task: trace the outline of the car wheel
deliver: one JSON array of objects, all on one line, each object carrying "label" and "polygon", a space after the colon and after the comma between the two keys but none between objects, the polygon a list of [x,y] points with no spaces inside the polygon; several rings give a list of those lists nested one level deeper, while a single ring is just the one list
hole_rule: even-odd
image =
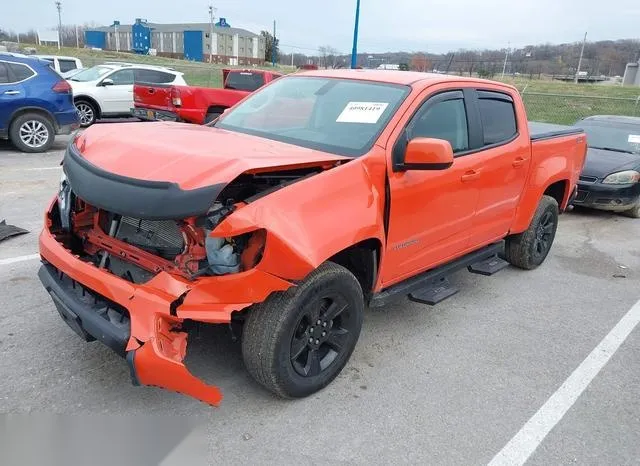
[{"label": "car wheel", "polygon": [[251,310],[242,332],[242,353],[247,370],[261,385],[282,398],[298,398],[308,396],[325,387],[340,373],[353,352],[361,330],[364,306],[362,289],[356,277],[344,267],[327,262],[313,272],[301,283],[284,292],[271,295],[268,299]]},{"label": "car wheel", "polygon": [[75,103],[76,110],[78,115],[79,121],[81,127],[87,127],[95,123],[97,116],[97,110],[94,104],[88,101],[84,100],[76,100]]},{"label": "car wheel", "polygon": [[53,123],[44,115],[36,113],[28,113],[18,116],[12,123],[10,129],[10,138],[13,143],[20,151],[34,153],[43,152],[49,149],[53,144],[55,137],[55,132]]},{"label": "car wheel", "polygon": [[207,113],[205,119],[204,124],[206,124],[210,123],[219,117],[222,113],[218,112],[210,112],[212,113]]},{"label": "car wheel", "polygon": [[559,209],[557,201],[552,197],[545,195],[540,202],[529,227],[525,232],[507,237],[505,247],[505,257],[508,262],[516,267],[528,270],[534,269],[544,262],[552,246],[555,236],[558,223]]},{"label": "car wheel", "polygon": [[633,218],[640,218],[640,201],[638,201],[633,208],[623,212],[624,215]]}]

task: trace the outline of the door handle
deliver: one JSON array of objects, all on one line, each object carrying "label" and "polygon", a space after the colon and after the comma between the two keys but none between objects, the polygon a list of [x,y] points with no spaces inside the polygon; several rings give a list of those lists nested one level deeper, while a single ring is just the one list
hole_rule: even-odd
[{"label": "door handle", "polygon": [[528,158],[518,157],[513,161],[512,165],[517,168],[523,166],[528,160]]},{"label": "door handle", "polygon": [[472,181],[478,179],[480,176],[480,170],[468,170],[468,171],[464,173],[461,177],[462,182]]},{"label": "door handle", "polygon": [[156,91],[152,88],[148,88],[148,93],[150,94],[152,94]]},{"label": "door handle", "polygon": [[20,94],[20,91],[14,90],[9,90],[4,92],[4,95],[16,95]]}]

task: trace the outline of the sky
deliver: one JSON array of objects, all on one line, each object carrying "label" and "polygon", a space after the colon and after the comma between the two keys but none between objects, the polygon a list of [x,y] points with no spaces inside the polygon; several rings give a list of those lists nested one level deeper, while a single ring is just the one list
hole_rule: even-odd
[{"label": "sky", "polygon": [[[459,49],[499,49],[545,43],[569,43],[581,41],[586,31],[590,40],[640,38],[640,2],[636,0],[618,0],[613,4],[597,0],[361,0],[358,52],[378,53],[397,51],[442,53]],[[213,2],[217,17],[225,17],[231,26],[244,28],[254,32],[273,28],[273,19],[277,21],[277,35],[284,53],[294,50],[313,55],[319,46],[328,45],[343,53],[351,53],[356,0],[218,0]],[[208,0],[62,0],[62,24],[80,24],[93,22],[109,26],[116,18],[123,24],[130,24],[139,17],[155,23],[208,22]],[[0,9],[0,28],[18,31],[56,27],[57,13],[53,0],[1,0],[4,4]]]}]

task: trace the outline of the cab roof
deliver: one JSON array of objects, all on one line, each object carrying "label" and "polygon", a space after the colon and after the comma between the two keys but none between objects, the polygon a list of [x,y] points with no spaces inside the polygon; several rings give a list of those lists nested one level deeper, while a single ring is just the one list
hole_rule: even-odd
[{"label": "cab roof", "polygon": [[[462,82],[487,83],[497,84],[495,82],[481,79],[434,73],[430,73],[390,70],[362,69],[338,69],[334,70],[321,70],[301,71],[294,74],[295,75],[332,78],[354,79],[404,85],[433,84],[437,82]],[[506,84],[498,83],[510,88],[513,87]]]}]

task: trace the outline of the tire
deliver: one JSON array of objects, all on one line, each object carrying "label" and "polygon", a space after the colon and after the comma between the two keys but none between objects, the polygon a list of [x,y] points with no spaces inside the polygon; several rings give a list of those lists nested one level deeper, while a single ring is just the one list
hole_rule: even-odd
[{"label": "tire", "polygon": [[245,323],[242,335],[242,352],[245,366],[254,379],[268,390],[283,398],[299,398],[309,396],[331,383],[347,363],[356,345],[361,330],[364,308],[363,292],[357,278],[344,267],[328,261],[314,271],[301,283],[284,292],[273,294],[264,302],[255,306]]},{"label": "tire", "polygon": [[89,101],[84,99],[78,99],[74,101],[76,109],[81,127],[85,128],[90,126],[96,122],[98,114],[98,110],[96,107],[96,105]]},{"label": "tire", "polygon": [[640,201],[638,201],[634,207],[626,211],[622,212],[623,215],[633,218],[640,218]]},{"label": "tire", "polygon": [[204,122],[205,125],[212,122],[213,121],[219,117],[222,113],[220,112],[212,112],[206,114]]},{"label": "tire", "polygon": [[557,201],[552,197],[544,195],[540,202],[529,227],[525,232],[507,237],[505,247],[505,258],[511,264],[519,268],[527,270],[534,269],[544,262],[550,250],[554,240],[558,223],[559,209]]},{"label": "tire", "polygon": [[24,152],[33,153],[45,152],[53,145],[55,138],[55,131],[53,122],[47,117],[38,113],[26,113],[19,116],[11,123],[9,136],[12,143],[20,150]]}]

